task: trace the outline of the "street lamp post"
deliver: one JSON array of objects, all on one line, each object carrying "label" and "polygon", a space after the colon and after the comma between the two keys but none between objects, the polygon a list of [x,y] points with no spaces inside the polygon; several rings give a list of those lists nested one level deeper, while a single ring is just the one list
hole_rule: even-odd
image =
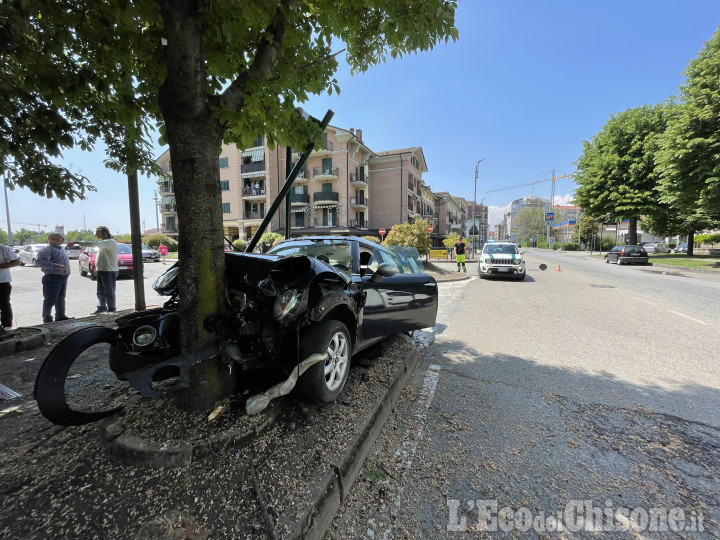
[{"label": "street lamp post", "polygon": [[[477,180],[478,178],[479,164],[486,159],[482,158],[477,161],[475,169],[474,197],[473,202],[473,227],[476,229],[477,225],[476,217],[477,219],[477,206],[476,202],[477,188]],[[477,240],[473,241],[473,245],[474,250],[478,249],[476,245]]]}]

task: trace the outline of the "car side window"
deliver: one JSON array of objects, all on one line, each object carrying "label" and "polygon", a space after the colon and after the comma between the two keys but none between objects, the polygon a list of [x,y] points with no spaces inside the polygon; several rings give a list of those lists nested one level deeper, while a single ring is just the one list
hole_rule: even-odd
[{"label": "car side window", "polygon": [[382,261],[378,260],[378,253],[370,248],[361,247],[360,256],[360,272],[361,276],[374,273],[377,269],[379,265]]}]

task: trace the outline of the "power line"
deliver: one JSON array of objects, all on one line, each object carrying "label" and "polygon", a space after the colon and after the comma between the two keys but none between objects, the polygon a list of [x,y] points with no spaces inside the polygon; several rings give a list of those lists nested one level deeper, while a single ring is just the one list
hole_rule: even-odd
[{"label": "power line", "polygon": [[558,176],[553,176],[550,178],[539,180],[532,182],[496,189],[487,191],[486,193],[498,192],[499,191],[514,189],[521,187],[530,186],[540,183],[554,181],[558,179],[567,178],[572,178],[576,174],[572,173],[570,174],[565,174]]}]

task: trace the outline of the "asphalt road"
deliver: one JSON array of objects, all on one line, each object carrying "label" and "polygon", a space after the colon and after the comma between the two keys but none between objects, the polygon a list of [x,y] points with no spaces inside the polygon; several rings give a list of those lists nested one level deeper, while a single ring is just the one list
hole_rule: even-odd
[{"label": "asphalt road", "polygon": [[[13,308],[15,327],[42,325],[42,304],[43,300],[41,280],[42,272],[39,268],[28,266],[12,268],[12,289],[11,300]],[[77,260],[71,260],[71,270],[66,298],[66,314],[72,317],[83,317],[92,314],[97,305],[96,282],[87,277],[81,277]],[[157,277],[170,268],[174,261],[168,261],[166,266],[159,262],[144,263],[144,282],[145,301],[147,306],[160,305],[164,302],[164,297],[160,296],[152,289],[152,285]],[[116,298],[118,310],[135,309],[135,298],[134,279],[127,277],[120,277],[117,282]]]},{"label": "asphalt road", "polygon": [[[466,532],[476,537],[523,538],[719,538],[720,530],[720,373],[718,369],[720,282],[717,277],[607,264],[578,255],[552,254],[528,250],[529,274],[524,282],[472,280],[440,284],[441,304],[434,339],[366,464],[364,479],[357,482],[334,524],[334,535],[345,538],[456,538]],[[537,268],[542,261],[550,266],[544,273]]]}]

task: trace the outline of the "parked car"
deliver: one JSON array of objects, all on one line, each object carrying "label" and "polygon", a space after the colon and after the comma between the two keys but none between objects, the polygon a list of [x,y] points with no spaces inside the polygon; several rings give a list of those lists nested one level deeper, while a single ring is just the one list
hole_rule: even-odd
[{"label": "parked car", "polygon": [[606,263],[614,262],[619,265],[624,264],[648,264],[648,255],[643,246],[637,245],[624,245],[620,246],[616,246],[606,253],[604,258]]},{"label": "parked car", "polygon": [[[212,354],[220,355],[240,387],[256,389],[259,380],[263,390],[279,384],[288,391],[297,383],[296,389],[310,399],[326,402],[334,400],[341,392],[347,379],[352,356],[389,336],[435,326],[438,305],[438,287],[434,278],[424,272],[416,248],[391,249],[358,237],[317,236],[285,240],[275,245],[266,254],[225,252],[225,305],[223,310],[204,319],[204,328],[215,336],[215,344],[201,354],[181,355],[178,304],[182,291],[178,289],[177,277],[180,263],[175,264],[154,282],[153,289],[169,298],[163,307],[129,314],[116,320],[117,328],[89,327],[72,334],[53,350],[42,366],[36,382],[36,394],[41,412],[50,420],[65,425],[79,425],[108,416],[117,411],[83,412],[71,410],[65,401],[64,386],[69,368],[82,350],[101,342],[110,343],[109,365],[119,380],[128,380],[144,396],[153,397],[188,386],[190,366]],[[159,389],[155,384],[161,381],[166,385]]]},{"label": "parked car", "polygon": [[77,243],[71,243],[63,246],[67,253],[69,259],[78,259],[83,250],[82,246]]},{"label": "parked car", "polygon": [[[80,275],[85,276],[89,275],[92,280],[96,280],[97,276],[96,259],[99,248],[92,246],[84,249],[78,258]],[[119,276],[133,276],[133,267],[132,252],[130,246],[126,244],[117,244],[118,256],[118,260]]]},{"label": "parked car", "polygon": [[148,262],[152,261],[157,262],[161,259],[158,251],[142,243],[142,255],[143,261]]},{"label": "parked car", "polygon": [[647,253],[670,253],[671,251],[670,247],[666,244],[658,242],[650,242],[652,243],[647,243],[642,246]]},{"label": "parked car", "polygon": [[37,265],[37,256],[39,252],[42,248],[46,247],[50,244],[30,244],[23,247],[18,253],[22,266],[29,265],[36,267]]},{"label": "parked car", "polygon": [[481,279],[492,277],[510,277],[517,280],[521,280],[525,279],[526,273],[526,267],[525,262],[522,256],[524,252],[520,250],[515,243],[507,242],[495,242],[491,243],[486,243],[478,257],[478,274]]},{"label": "parked car", "polygon": [[679,243],[674,250],[674,253],[687,253],[688,248],[688,244],[686,243]]}]

